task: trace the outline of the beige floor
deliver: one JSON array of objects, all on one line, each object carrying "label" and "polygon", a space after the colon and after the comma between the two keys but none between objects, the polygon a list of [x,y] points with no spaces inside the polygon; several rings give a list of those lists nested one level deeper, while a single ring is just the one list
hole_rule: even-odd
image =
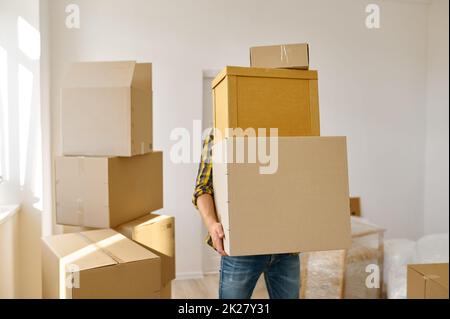
[{"label": "beige floor", "polygon": [[[172,288],[172,299],[218,299],[218,291],[219,275],[208,275],[203,278],[188,280],[177,280],[173,281]],[[253,296],[254,299],[268,299],[268,294],[265,286],[264,279],[261,277],[256,286]]]}]

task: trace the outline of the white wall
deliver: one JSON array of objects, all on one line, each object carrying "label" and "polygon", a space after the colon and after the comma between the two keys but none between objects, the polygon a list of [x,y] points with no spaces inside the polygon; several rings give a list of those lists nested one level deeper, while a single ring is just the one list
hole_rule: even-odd
[{"label": "white wall", "polygon": [[0,187],[0,204],[21,204],[22,209],[18,220],[19,240],[18,247],[19,251],[18,284],[15,295],[19,297],[34,298],[41,296],[40,241],[41,230],[42,196],[42,162],[40,108],[39,43],[39,0],[20,0],[14,1],[0,0],[0,132],[1,148],[0,160],[5,181]]},{"label": "white wall", "polygon": [[426,125],[427,129],[426,136],[426,154],[425,189],[424,230],[426,234],[449,231],[449,4],[448,0],[433,0],[432,4],[429,9],[428,52],[427,99]]},{"label": "white wall", "polygon": [[[59,90],[64,72],[70,61],[135,59],[154,62],[154,95],[155,147],[165,152],[164,175],[165,212],[177,216],[177,271],[181,274],[196,274],[201,268],[201,234],[200,219],[191,204],[191,198],[197,165],[175,165],[169,161],[170,141],[169,136],[172,129],[180,127],[191,129],[193,120],[202,118],[202,70],[219,69],[227,65],[249,65],[248,48],[253,45],[276,43],[309,42],[311,46],[312,67],[319,70],[320,98],[322,130],[324,135],[348,135],[351,193],[362,197],[364,214],[373,221],[388,228],[388,236],[416,238],[423,233],[425,128],[427,8],[421,1],[302,0],[214,0],[177,1],[147,0],[51,0],[50,8],[52,88],[51,97],[54,149],[55,154],[60,154],[59,117]],[[381,30],[370,30],[365,27],[365,6],[372,2],[381,3]],[[81,11],[81,30],[65,29],[65,6],[70,3],[79,4]]]}]

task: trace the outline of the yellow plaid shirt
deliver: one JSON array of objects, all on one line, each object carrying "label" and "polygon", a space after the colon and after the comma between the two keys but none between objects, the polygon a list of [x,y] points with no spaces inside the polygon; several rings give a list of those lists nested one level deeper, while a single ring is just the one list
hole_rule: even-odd
[{"label": "yellow plaid shirt", "polygon": [[197,175],[195,188],[193,196],[192,201],[195,207],[198,208],[197,204],[197,200],[201,195],[208,194],[214,196],[213,186],[212,179],[212,148],[214,139],[214,135],[212,133],[204,140],[203,144],[201,157],[201,161]]}]

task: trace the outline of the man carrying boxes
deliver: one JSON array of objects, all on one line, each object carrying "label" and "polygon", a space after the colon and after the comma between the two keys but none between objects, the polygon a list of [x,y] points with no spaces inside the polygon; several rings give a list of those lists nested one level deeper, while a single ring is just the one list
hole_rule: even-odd
[{"label": "man carrying boxes", "polygon": [[52,236],[42,239],[43,249],[43,298],[171,298],[171,281],[175,276],[174,218],[150,213],[163,207],[163,153],[153,151],[152,121],[152,65],[148,63],[125,62],[96,62],[72,64],[67,74],[61,96],[62,155],[55,160],[56,218],[57,224],[93,228],[98,230]]},{"label": "man carrying boxes", "polygon": [[[209,232],[208,243],[215,248],[222,257],[219,291],[219,298],[244,299],[250,298],[259,276],[264,274],[270,298],[295,299],[299,297],[300,269],[298,252],[344,249],[351,245],[346,140],[342,137],[320,137],[317,71],[301,70],[308,68],[309,50],[307,45],[284,46],[251,49],[251,62],[258,62],[258,68],[226,67],[213,82],[214,120],[215,132],[205,140],[193,198],[193,203],[198,209]],[[267,132],[272,128],[278,129],[279,137],[267,139],[276,143],[277,170],[270,174],[261,174],[257,163],[221,161],[216,159],[218,149],[234,151],[234,145],[243,142],[250,151],[257,151],[249,146],[251,142],[264,143],[265,136],[245,137],[243,133],[263,128]],[[270,67],[292,68],[296,70],[274,69]]]}]

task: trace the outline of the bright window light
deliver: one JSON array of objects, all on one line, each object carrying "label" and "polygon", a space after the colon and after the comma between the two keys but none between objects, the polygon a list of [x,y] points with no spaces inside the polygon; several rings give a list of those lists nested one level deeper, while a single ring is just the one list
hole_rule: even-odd
[{"label": "bright window light", "polygon": [[29,23],[23,18],[19,16],[18,21],[18,47],[29,59],[34,60],[40,60],[40,34],[38,30]]},{"label": "bright window light", "polygon": [[33,89],[33,76],[32,72],[19,63],[18,72],[18,87],[19,121],[19,145],[20,157],[19,161],[20,169],[20,185],[23,187],[26,181],[27,166],[28,150],[29,144],[30,124],[31,108]]},{"label": "bright window light", "polygon": [[39,130],[32,137],[33,140],[32,143],[34,146],[34,155],[32,156],[33,162],[33,171],[34,173],[32,187],[33,196],[37,201],[33,205],[33,207],[40,211],[43,211],[43,171],[42,154],[41,131],[39,125]]},{"label": "bright window light", "polygon": [[0,176],[2,176],[3,181],[9,180],[9,125],[8,118],[9,120],[8,89],[8,58],[6,50],[0,46]]}]

